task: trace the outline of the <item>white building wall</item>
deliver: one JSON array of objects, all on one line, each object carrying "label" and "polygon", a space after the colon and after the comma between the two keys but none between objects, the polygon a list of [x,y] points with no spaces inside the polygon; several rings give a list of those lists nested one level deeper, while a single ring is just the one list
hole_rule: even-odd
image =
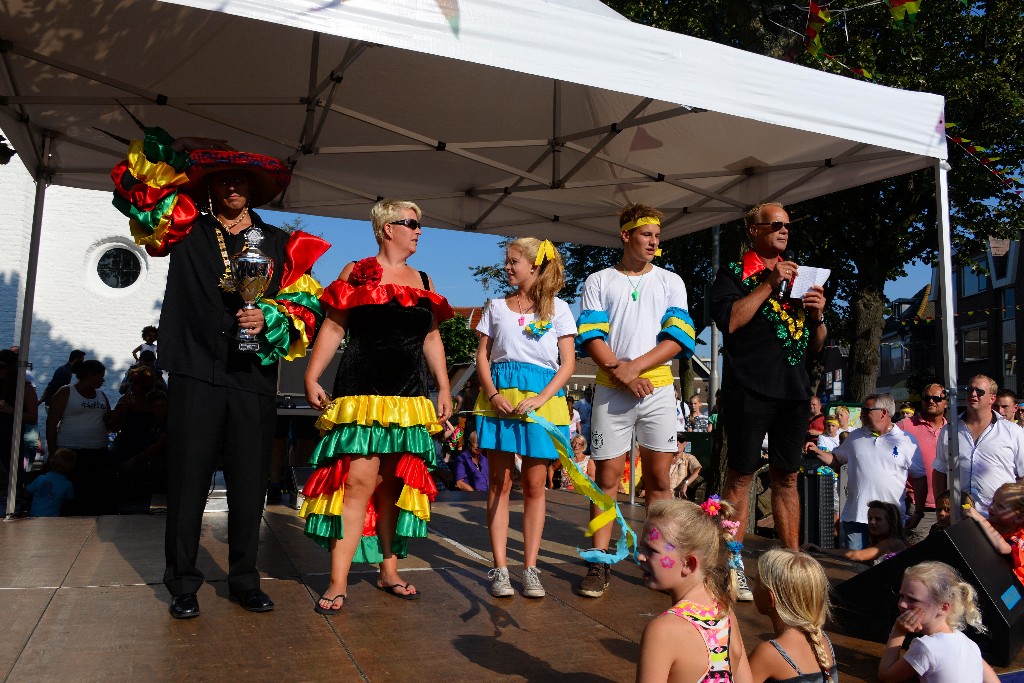
[{"label": "white building wall", "polygon": [[[119,381],[132,362],[131,351],[141,343],[141,329],[147,325],[157,325],[166,282],[168,262],[166,258],[152,258],[132,242],[126,219],[111,204],[111,193],[50,186],[46,192],[29,358],[40,395],[54,370],[65,362],[71,349],[81,348],[89,358],[102,361],[107,367],[107,395],[116,400]],[[7,166],[0,166],[0,347],[5,348],[18,343],[29,252],[35,185],[31,175],[16,157]],[[114,290],[101,281],[95,268],[102,253],[115,246],[131,250],[141,261],[141,273],[133,286]]]}]

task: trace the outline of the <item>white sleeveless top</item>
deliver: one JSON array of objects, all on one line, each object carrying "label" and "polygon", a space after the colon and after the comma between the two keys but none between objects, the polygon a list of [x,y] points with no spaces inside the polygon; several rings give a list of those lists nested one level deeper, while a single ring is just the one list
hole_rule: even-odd
[{"label": "white sleeveless top", "polygon": [[70,395],[58,429],[58,446],[73,449],[94,449],[105,448],[108,444],[108,430],[102,419],[109,409],[109,401],[102,390],[97,390],[95,399],[84,398],[76,389],[76,384],[69,385]]}]

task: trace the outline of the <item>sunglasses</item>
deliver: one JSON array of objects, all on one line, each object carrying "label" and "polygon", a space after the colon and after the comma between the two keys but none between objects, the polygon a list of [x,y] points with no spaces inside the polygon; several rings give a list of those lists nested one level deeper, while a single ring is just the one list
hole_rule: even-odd
[{"label": "sunglasses", "polygon": [[222,186],[232,186],[242,184],[248,184],[249,180],[246,176],[238,175],[240,176],[228,176],[216,177],[211,180],[211,184]]},{"label": "sunglasses", "polygon": [[790,222],[775,221],[771,222],[766,222],[754,223],[751,225],[758,226],[763,226],[765,225],[770,226],[773,232],[776,232],[784,228],[789,229],[794,224]]},{"label": "sunglasses", "polygon": [[934,403],[942,402],[946,400],[946,396],[942,395],[926,395],[921,399],[925,402]]},{"label": "sunglasses", "polygon": [[965,390],[968,397],[972,395],[979,397],[979,398],[983,396],[988,392],[986,389],[978,387],[967,387]]},{"label": "sunglasses", "polygon": [[416,230],[420,228],[421,224],[418,220],[414,219],[403,219],[401,220],[389,221],[390,224],[395,225],[402,225],[411,229],[412,230]]},{"label": "sunglasses", "polygon": [[870,407],[866,407],[866,406],[862,408],[863,413],[864,412],[880,411],[884,410],[884,408],[878,407]]}]

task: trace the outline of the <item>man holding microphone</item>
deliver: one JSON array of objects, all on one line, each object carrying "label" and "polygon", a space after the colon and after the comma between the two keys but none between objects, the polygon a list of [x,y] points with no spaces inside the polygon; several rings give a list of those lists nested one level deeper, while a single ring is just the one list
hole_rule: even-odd
[{"label": "man holding microphone", "polygon": [[[770,203],[755,206],[746,215],[746,228],[752,247],[739,261],[722,266],[716,275],[711,294],[712,314],[724,337],[724,369],[721,418],[728,442],[728,469],[723,495],[738,511],[740,526],[735,538],[740,542],[748,524],[750,486],[761,463],[761,444],[768,435],[773,517],[777,533],[785,546],[795,550],[799,547],[799,499],[796,487],[809,415],[810,380],[806,365],[807,351],[816,352],[823,348],[827,332],[823,319],[826,301],[822,287],[813,285],[800,300],[789,299],[789,289],[799,269],[787,247],[791,222],[782,204]],[[739,600],[753,600],[743,569],[738,569]]]}]

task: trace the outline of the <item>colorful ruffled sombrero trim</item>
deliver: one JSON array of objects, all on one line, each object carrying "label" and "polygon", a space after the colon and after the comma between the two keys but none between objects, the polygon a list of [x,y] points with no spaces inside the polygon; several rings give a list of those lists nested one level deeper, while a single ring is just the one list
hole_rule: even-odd
[{"label": "colorful ruffled sombrero trim", "polygon": [[[404,484],[396,505],[399,509],[393,552],[398,557],[406,557],[408,538],[426,538],[431,502],[436,498],[437,488],[428,471],[436,465],[436,454],[430,434],[440,430],[433,404],[424,397],[367,396],[338,397],[323,413],[316,426],[326,433],[317,445],[310,459],[317,468],[303,488],[304,502],[299,515],[306,520],[304,532],[325,549],[329,549],[331,540],[344,538],[343,516],[344,488],[352,458],[372,454],[402,454],[396,468],[396,474]],[[384,557],[376,533],[377,512],[370,497],[361,536],[354,558],[356,562],[379,563]]]},{"label": "colorful ruffled sombrero trim", "polygon": [[279,159],[256,153],[227,150],[194,150],[189,155],[188,181],[181,186],[181,192],[191,195],[198,202],[204,202],[207,197],[207,178],[212,174],[225,171],[245,171],[251,176],[249,201],[252,208],[263,206],[268,203],[287,188],[291,179],[291,173],[287,166]]},{"label": "colorful ruffled sombrero trim", "polygon": [[395,301],[406,307],[416,306],[423,297],[429,300],[436,322],[439,324],[455,316],[454,311],[445,298],[437,293],[409,286],[393,284],[369,285],[354,286],[347,281],[337,280],[325,289],[321,300],[327,305],[337,310],[344,310],[366,305],[382,305]]}]

